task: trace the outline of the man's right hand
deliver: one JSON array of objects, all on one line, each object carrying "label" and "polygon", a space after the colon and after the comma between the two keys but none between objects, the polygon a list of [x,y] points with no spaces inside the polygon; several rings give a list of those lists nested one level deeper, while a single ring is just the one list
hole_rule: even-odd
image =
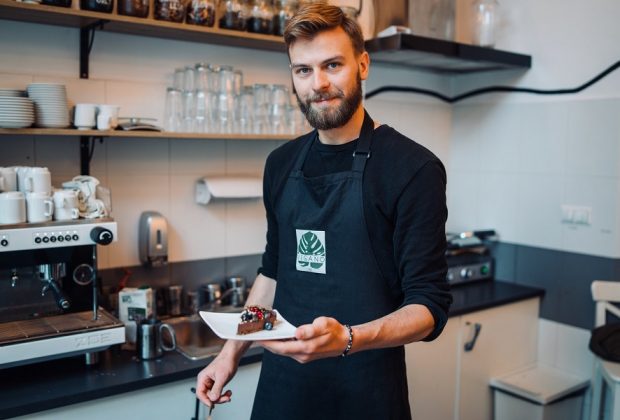
[{"label": "man's right hand", "polygon": [[220,353],[210,364],[199,373],[197,377],[196,394],[200,401],[210,407],[214,404],[225,403],[231,400],[232,393],[229,389],[222,393],[224,387],[232,378],[237,370],[238,362],[235,358]]}]

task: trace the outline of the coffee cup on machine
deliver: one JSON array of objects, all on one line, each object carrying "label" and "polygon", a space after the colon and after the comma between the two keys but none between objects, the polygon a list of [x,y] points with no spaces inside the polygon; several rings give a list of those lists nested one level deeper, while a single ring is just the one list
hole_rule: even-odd
[{"label": "coffee cup on machine", "polygon": [[79,218],[78,197],[77,191],[73,190],[56,190],[53,195],[54,207],[54,220],[73,220]]},{"label": "coffee cup on machine", "polygon": [[47,193],[41,192],[30,192],[26,194],[27,219],[29,223],[34,223],[51,221],[54,209],[54,204],[52,199]]},{"label": "coffee cup on machine", "polygon": [[24,193],[17,191],[6,192],[0,193],[0,224],[12,224],[23,223],[27,221],[26,204]]},{"label": "coffee cup on machine", "polygon": [[0,192],[17,191],[17,173],[15,167],[0,167]]}]

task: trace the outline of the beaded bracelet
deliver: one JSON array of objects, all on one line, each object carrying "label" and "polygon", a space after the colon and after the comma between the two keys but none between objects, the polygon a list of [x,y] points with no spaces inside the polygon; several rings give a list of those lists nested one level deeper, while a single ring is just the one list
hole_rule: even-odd
[{"label": "beaded bracelet", "polygon": [[352,347],[353,337],[353,332],[351,327],[347,324],[343,325],[347,328],[349,335],[349,337],[348,342],[346,347],[341,355],[341,357],[343,357],[347,356]]}]

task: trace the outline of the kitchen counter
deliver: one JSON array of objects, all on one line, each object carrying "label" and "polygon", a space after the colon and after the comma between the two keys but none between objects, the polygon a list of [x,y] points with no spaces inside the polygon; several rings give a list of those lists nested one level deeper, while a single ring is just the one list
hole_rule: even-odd
[{"label": "kitchen counter", "polygon": [[[152,361],[139,361],[132,352],[119,350],[118,346],[103,353],[99,365],[89,367],[84,364],[84,356],[57,360],[0,370],[0,419],[8,418],[137,390],[193,377],[210,362],[211,358],[193,362],[176,352],[166,353],[162,358]],[[453,287],[454,302],[450,312],[450,317],[543,295],[545,290],[498,281],[487,281]],[[256,347],[250,349],[241,361],[242,365],[259,362],[262,358],[262,348]]]}]

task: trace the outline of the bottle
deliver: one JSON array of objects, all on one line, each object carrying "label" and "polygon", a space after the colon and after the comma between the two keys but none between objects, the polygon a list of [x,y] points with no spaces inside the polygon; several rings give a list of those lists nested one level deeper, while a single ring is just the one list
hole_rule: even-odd
[{"label": "bottle", "polygon": [[252,6],[249,18],[247,22],[247,31],[255,33],[269,34],[273,34],[273,19],[274,15],[273,4],[271,0],[253,0]]},{"label": "bottle", "polygon": [[292,17],[297,11],[299,5],[297,0],[276,0],[275,2],[273,22],[273,34],[281,36],[284,34],[284,30],[286,26]]},{"label": "bottle", "polygon": [[493,47],[495,44],[495,29],[496,23],[498,2],[495,0],[474,0],[473,5],[473,35],[472,44],[485,47]]},{"label": "bottle", "polygon": [[187,7],[186,21],[187,23],[211,27],[214,25],[215,19],[215,0],[190,0]]}]

